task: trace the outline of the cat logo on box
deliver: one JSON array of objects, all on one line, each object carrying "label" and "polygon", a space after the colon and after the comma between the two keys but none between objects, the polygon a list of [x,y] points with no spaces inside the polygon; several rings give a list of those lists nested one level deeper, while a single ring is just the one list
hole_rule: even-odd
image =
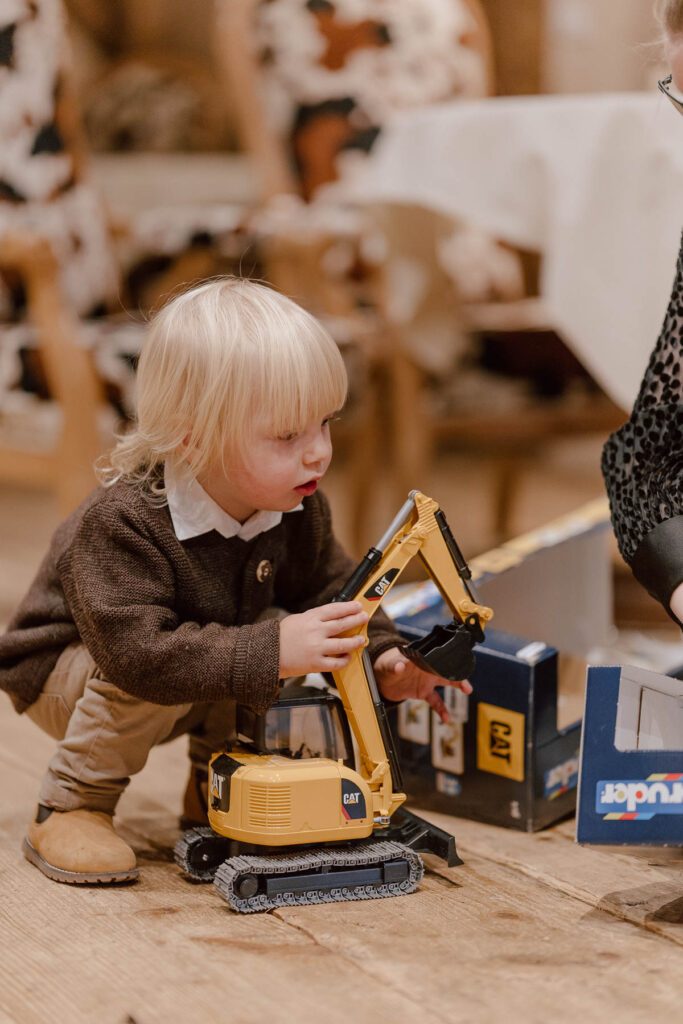
[{"label": "cat logo on box", "polygon": [[477,768],[483,771],[506,777],[520,782],[524,781],[524,755],[525,715],[502,707],[480,702],[477,711]]},{"label": "cat logo on box", "polygon": [[360,789],[353,781],[344,778],[342,780],[342,813],[347,820],[352,820],[362,819],[367,816],[365,797]]},{"label": "cat logo on box", "polygon": [[387,571],[380,579],[375,581],[368,590],[364,591],[363,597],[369,601],[379,601],[385,594],[399,573],[399,569],[395,568]]},{"label": "cat logo on box", "polygon": [[500,758],[505,761],[510,765],[512,757],[512,750],[510,740],[512,730],[508,723],[497,721],[493,721],[489,723],[489,752],[492,757]]}]

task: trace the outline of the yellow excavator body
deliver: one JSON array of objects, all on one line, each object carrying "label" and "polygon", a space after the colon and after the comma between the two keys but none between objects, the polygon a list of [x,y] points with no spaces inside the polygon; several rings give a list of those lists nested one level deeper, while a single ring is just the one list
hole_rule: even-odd
[{"label": "yellow excavator body", "polygon": [[209,768],[209,824],[219,834],[245,843],[272,847],[319,843],[341,842],[369,837],[373,830],[373,803],[371,789],[360,775],[340,762],[322,758],[294,760],[278,755],[265,755],[233,750],[229,755],[217,754],[211,760]]}]

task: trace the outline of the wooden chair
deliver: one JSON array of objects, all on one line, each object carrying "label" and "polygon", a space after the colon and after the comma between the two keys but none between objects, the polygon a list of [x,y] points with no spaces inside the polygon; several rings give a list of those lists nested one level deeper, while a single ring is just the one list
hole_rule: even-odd
[{"label": "wooden chair", "polygon": [[[435,419],[428,414],[424,401],[427,374],[403,339],[402,330],[391,318],[382,267],[376,267],[371,275],[372,312],[375,320],[374,376],[389,382],[388,402],[393,450],[392,485],[399,496],[423,480],[439,443],[457,447],[476,457],[487,457],[494,468],[493,531],[496,541],[510,535],[514,500],[521,473],[547,443],[569,434],[605,434],[620,422],[621,412],[603,396],[593,396],[589,408],[543,407],[512,417],[508,414],[452,415]],[[263,84],[264,70],[256,57],[255,16],[261,0],[225,0],[220,5],[216,37],[218,57],[243,148],[252,155],[264,203],[284,194],[314,199],[315,188],[297,175],[288,140],[274,125]],[[323,269],[323,254],[334,244],[334,236],[323,232],[312,240],[303,227],[298,238],[295,217],[290,231],[270,240],[270,275],[289,294],[305,294],[310,302],[324,310],[329,301],[330,281]],[[449,295],[454,325],[467,332],[536,331],[551,327],[539,299],[525,295],[512,301],[462,302],[442,268],[433,267],[432,291]],[[464,0],[473,25],[466,41],[479,60],[481,71],[478,95],[492,95],[494,79],[491,33],[479,0]],[[315,187],[334,179],[334,148],[339,146],[339,132],[321,136],[311,178]],[[354,309],[353,281],[344,294],[344,281],[335,282],[334,303]],[[399,227],[391,210],[382,221],[384,236],[390,246]],[[386,409],[386,396],[372,399]]]},{"label": "wooden chair", "polygon": [[[39,378],[42,401],[16,388],[0,395],[0,480],[55,490],[61,513],[68,513],[94,486],[93,462],[112,438],[113,410],[107,411],[105,390],[112,390],[98,369],[90,343],[95,335],[103,346],[114,340],[117,331],[133,341],[129,357],[133,359],[144,329],[127,319],[120,329],[103,312],[120,309],[127,292],[116,245],[131,228],[113,224],[89,180],[87,146],[68,68],[64,65],[58,0],[53,0],[11,26],[6,45],[14,47],[0,81],[0,106],[6,103],[4,124],[14,124],[16,149],[25,153],[24,178],[13,162],[13,180],[2,181],[0,191],[0,302],[4,302],[0,332],[4,369],[13,357],[13,381],[4,372],[4,388],[12,387],[21,374],[16,346],[12,349],[8,339],[20,335],[22,355],[28,350],[34,375]],[[156,268],[137,286],[137,298],[148,308],[180,284],[217,273],[215,254],[203,241],[157,260],[141,241],[136,250]],[[20,80],[11,82],[13,72],[30,82],[29,58],[44,64],[31,90],[20,91]],[[44,437],[36,427],[47,407],[58,415],[46,418]],[[15,424],[17,403],[34,422]],[[21,34],[35,33],[28,47]],[[98,319],[86,319],[97,306]],[[65,269],[65,255],[75,263]],[[35,140],[22,134],[35,132]]]},{"label": "wooden chair", "polygon": [[[3,71],[0,98],[15,149],[24,154],[23,163],[12,162],[13,178],[4,181],[0,206],[0,272],[6,316],[11,321],[20,319],[21,303],[25,300],[27,319],[36,337],[36,352],[45,386],[58,408],[60,423],[54,422],[50,438],[41,438],[38,447],[16,432],[5,394],[0,410],[0,480],[55,489],[61,511],[66,513],[93,487],[92,463],[101,450],[99,411],[104,396],[89,352],[79,345],[80,325],[77,310],[100,303],[112,286],[110,253],[99,246],[106,233],[89,205],[92,198],[85,184],[85,148],[61,57],[61,19],[57,3],[34,9],[9,27],[7,46],[13,47]],[[71,295],[65,296],[65,281],[56,252],[60,249],[72,253],[74,265],[70,278]],[[0,342],[5,344],[9,331],[23,329],[6,323],[0,330]],[[31,79],[40,66],[33,90],[21,92],[20,83]],[[42,225],[48,222],[52,241],[41,234]],[[77,260],[84,259],[82,278]]]},{"label": "wooden chair", "polygon": [[4,440],[0,428],[0,480],[10,483],[46,487],[56,492],[60,512],[66,516],[94,486],[93,463],[101,452],[103,443],[98,414],[104,402],[102,387],[89,352],[77,343],[80,330],[79,320],[65,299],[58,278],[59,266],[48,242],[26,232],[3,238],[0,242],[0,268],[21,273],[27,292],[27,308],[38,337],[44,372],[51,395],[60,408],[62,424],[48,447],[35,450],[18,440]]}]

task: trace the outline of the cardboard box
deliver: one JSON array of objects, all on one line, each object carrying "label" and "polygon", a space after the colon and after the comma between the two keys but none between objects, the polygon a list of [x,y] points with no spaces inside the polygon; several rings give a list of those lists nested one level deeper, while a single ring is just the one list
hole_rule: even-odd
[{"label": "cardboard box", "polygon": [[577,821],[577,841],[588,844],[669,845],[683,846],[683,681],[634,667],[597,667],[589,669],[588,676],[581,756],[580,793]]}]

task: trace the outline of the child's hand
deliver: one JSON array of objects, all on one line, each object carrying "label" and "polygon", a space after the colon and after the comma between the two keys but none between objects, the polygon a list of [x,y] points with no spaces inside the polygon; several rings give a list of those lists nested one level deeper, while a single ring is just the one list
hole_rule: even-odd
[{"label": "child's hand", "polygon": [[403,655],[397,646],[383,652],[374,663],[374,670],[380,692],[387,699],[398,701],[409,698],[425,700],[438,715],[444,723],[448,723],[450,718],[443,700],[435,690],[437,686],[453,686],[459,688],[466,694],[471,694],[473,689],[468,680],[452,682],[439,676],[425,672]]},{"label": "child's hand", "polygon": [[312,672],[329,672],[345,667],[349,660],[349,653],[365,645],[365,637],[361,635],[341,638],[340,634],[363,625],[369,620],[359,601],[327,604],[300,614],[291,614],[280,622],[280,678]]}]

